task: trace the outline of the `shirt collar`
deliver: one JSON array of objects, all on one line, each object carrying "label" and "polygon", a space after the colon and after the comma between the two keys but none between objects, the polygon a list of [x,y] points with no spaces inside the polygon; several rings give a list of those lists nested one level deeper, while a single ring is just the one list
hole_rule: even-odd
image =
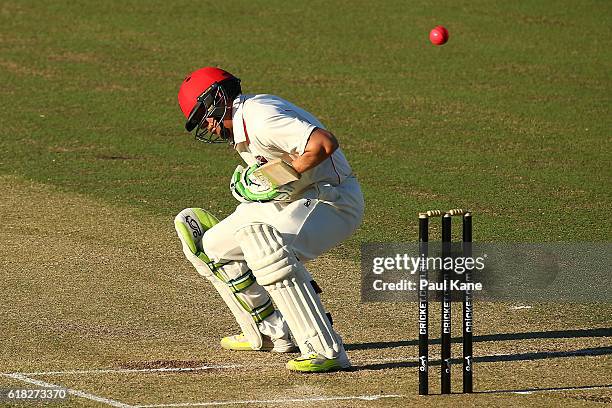
[{"label": "shirt collar", "polygon": [[239,95],[233,102],[232,107],[233,139],[235,145],[242,142],[248,142],[248,137],[245,131],[245,124],[243,114],[243,108],[245,99],[244,95]]}]

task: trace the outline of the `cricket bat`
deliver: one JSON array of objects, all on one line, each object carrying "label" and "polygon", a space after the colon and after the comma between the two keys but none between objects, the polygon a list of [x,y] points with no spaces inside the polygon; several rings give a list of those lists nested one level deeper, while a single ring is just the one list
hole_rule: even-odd
[{"label": "cricket bat", "polygon": [[259,179],[267,181],[273,188],[275,188],[300,179],[300,174],[289,164],[280,159],[274,159],[253,171],[253,175]]}]

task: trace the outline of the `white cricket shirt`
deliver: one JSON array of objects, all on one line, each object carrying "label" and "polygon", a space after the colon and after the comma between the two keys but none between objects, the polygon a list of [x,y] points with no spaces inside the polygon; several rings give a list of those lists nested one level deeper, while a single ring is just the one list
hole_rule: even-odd
[{"label": "white cricket shirt", "polygon": [[[302,154],[312,132],[316,128],[326,129],[322,123],[310,113],[295,105],[277,96],[265,94],[241,95],[234,100],[232,117],[233,121],[233,132],[235,145],[244,142],[237,151],[243,150],[245,143],[249,152],[261,162],[261,157],[267,161],[276,158],[280,158],[289,163]],[[303,173],[299,183],[303,186],[322,182],[337,185],[352,173],[350,165],[339,147],[330,157],[314,168]]]}]

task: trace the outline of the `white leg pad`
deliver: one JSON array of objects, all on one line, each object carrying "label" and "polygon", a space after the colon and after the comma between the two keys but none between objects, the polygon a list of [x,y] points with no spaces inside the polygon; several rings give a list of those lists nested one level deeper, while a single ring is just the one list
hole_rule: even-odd
[{"label": "white leg pad", "polygon": [[246,261],[256,277],[259,284],[265,287],[274,301],[278,309],[283,315],[289,327],[303,354],[315,352],[330,359],[335,358],[344,351],[341,339],[334,330],[318,295],[312,286],[310,275],[304,266],[284,243],[281,234],[272,226],[260,223],[252,223],[238,230],[235,236],[243,251]]},{"label": "white leg pad", "polygon": [[257,285],[254,277],[245,262],[216,263],[210,260],[203,250],[202,245],[202,237],[206,231],[219,221],[211,214],[202,209],[194,208],[187,208],[177,215],[174,222],[177,233],[181,241],[184,254],[199,274],[210,281],[226,303],[253,349],[257,350],[262,347],[263,340],[259,325],[263,328],[264,334],[269,334],[273,340],[287,330],[276,330],[280,333],[267,333],[280,324],[285,325],[279,313],[275,311],[269,295],[261,286]]}]

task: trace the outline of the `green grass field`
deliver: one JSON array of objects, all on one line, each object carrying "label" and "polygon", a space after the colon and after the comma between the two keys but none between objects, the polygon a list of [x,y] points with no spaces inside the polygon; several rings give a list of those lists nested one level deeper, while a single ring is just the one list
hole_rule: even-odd
[{"label": "green grass field", "polygon": [[[358,406],[452,405],[597,406],[612,400],[609,381],[611,304],[533,304],[531,310],[497,302],[476,306],[476,390],[489,392],[466,396],[417,398],[415,304],[359,303],[359,244],[370,241],[387,242],[416,241],[418,212],[432,208],[470,207],[474,212],[474,239],[483,242],[609,242],[612,238],[608,214],[612,201],[612,113],[612,3],[604,1],[462,1],[427,3],[406,1],[214,2],[123,1],[6,1],[0,4],[0,220],[0,373],[73,371],[77,373],[31,375],[36,379],[104,397],[107,402],[72,396],[66,406],[106,406],[111,399],[131,406],[227,402],[229,406],[268,406],[293,399],[293,405]],[[224,217],[237,205],[226,185],[239,157],[227,146],[199,144],[186,132],[176,97],[183,76],[204,65],[218,65],[241,77],[245,93],[274,93],[312,111],[335,134],[361,182],[366,198],[366,218],[355,236],[309,266],[325,290],[325,299],[358,370],[324,376],[288,375],[282,367],[287,357],[258,353],[236,354],[219,350],[218,339],[237,330],[217,296],[184,260],[171,221],[182,208],[200,206]],[[448,44],[436,48],[427,41],[430,28],[442,23],[451,31]],[[0,388],[35,387],[14,377],[0,376]],[[161,368],[198,368],[191,371],[132,371]],[[555,388],[522,395],[509,391]],[[436,367],[432,368],[432,390],[437,390]],[[107,373],[82,373],[100,369],[120,370]],[[390,397],[368,401],[373,394]],[[199,369],[202,365],[233,366]]]}]

